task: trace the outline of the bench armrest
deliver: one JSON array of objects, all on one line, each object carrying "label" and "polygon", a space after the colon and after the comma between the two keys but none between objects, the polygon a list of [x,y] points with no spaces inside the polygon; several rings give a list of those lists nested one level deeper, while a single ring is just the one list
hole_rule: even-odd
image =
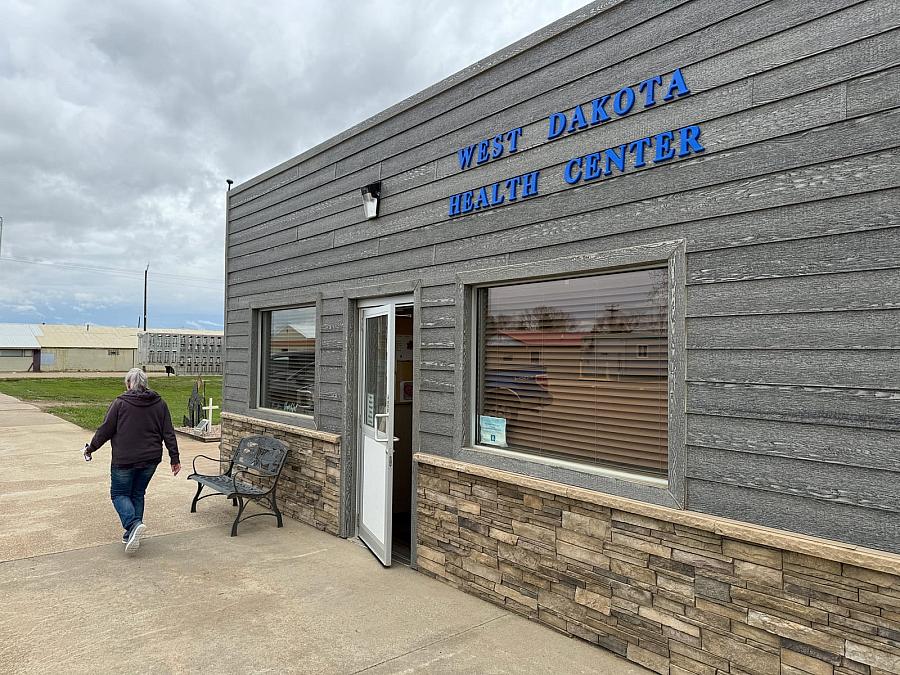
[{"label": "bench armrest", "polygon": [[237,485],[237,479],[239,474],[245,474],[250,476],[261,477],[273,477],[264,475],[263,476],[259,476],[247,470],[239,470],[234,471],[232,475],[232,482],[235,494],[239,492]]},{"label": "bench armrest", "polygon": [[[202,458],[217,462],[221,465],[222,461],[221,458],[213,458],[209,456],[203,455],[202,454],[194,457],[192,461],[192,466],[193,474],[198,474],[196,467],[196,461],[198,458]],[[220,475],[224,475],[224,472],[220,472]]]}]

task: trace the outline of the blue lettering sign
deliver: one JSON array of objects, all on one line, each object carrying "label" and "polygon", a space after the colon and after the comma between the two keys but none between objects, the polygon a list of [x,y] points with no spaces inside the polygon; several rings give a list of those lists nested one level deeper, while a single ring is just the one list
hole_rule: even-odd
[{"label": "blue lettering sign", "polygon": [[467,168],[471,165],[472,158],[476,146],[472,145],[458,150],[458,157],[461,171]]},{"label": "blue lettering sign", "polygon": [[644,108],[650,107],[657,104],[656,88],[666,86],[666,93],[662,100],[670,101],[690,93],[680,68],[667,75],[657,75],[640,82],[635,86],[622,87],[615,95],[606,95],[593,99],[590,103],[591,108],[590,121],[587,120],[581,105],[574,106],[569,114],[561,111],[552,113],[548,118],[548,141],[557,138],[565,132],[572,133],[606,122],[612,119],[607,106],[611,100],[613,116],[623,117],[633,110],[637,96],[634,89],[644,94]]},{"label": "blue lettering sign", "polygon": [[679,129],[680,149],[678,154],[680,158],[686,156],[692,152],[700,152],[704,151],[703,146],[699,143],[698,139],[700,135],[700,127],[697,125],[693,125]]},{"label": "blue lettering sign", "polygon": [[516,152],[518,148],[517,145],[519,137],[521,137],[523,130],[520,126],[507,132],[504,137],[509,143],[509,152],[512,153]]},{"label": "blue lettering sign", "polygon": [[461,199],[461,194],[450,195],[449,206],[449,210],[448,215],[451,217],[457,215],[459,215],[460,211]]},{"label": "blue lettering sign", "polygon": [[486,186],[456,194],[450,196],[448,213],[451,217],[493,207],[538,195],[539,191],[539,179],[540,171],[535,171],[512,177]]},{"label": "blue lettering sign", "polygon": [[500,183],[494,183],[492,186],[491,200],[490,205],[493,206],[498,206],[502,204],[505,200],[504,196],[499,194],[500,187]]},{"label": "blue lettering sign", "polygon": [[517,192],[518,188],[521,184],[521,176],[517,176],[506,180],[504,184],[508,192],[508,201],[512,202],[517,200]]},{"label": "blue lettering sign", "polygon": [[588,128],[589,126],[585,118],[581,106],[576,106],[572,112],[572,120],[568,132],[570,133]]},{"label": "blue lettering sign", "polygon": [[587,181],[594,180],[600,177],[601,173],[599,159],[600,161],[600,153],[592,153],[584,157],[584,180]]},{"label": "blue lettering sign", "polygon": [[522,197],[525,198],[536,195],[538,192],[538,183],[539,171],[534,171],[522,176],[523,189],[522,192]]},{"label": "blue lettering sign", "polygon": [[502,156],[507,149],[507,142],[509,154],[518,151],[518,142],[524,132],[521,126],[508,131],[480,141],[474,144],[461,148],[457,152],[460,170],[471,168],[473,157],[477,166]]},{"label": "blue lettering sign", "polygon": [[644,107],[650,107],[656,104],[655,95],[655,87],[662,85],[662,77],[658,75],[643,81],[638,84],[638,91],[645,93],[645,100]]},{"label": "blue lettering sign", "polygon": [[[567,162],[563,171],[563,177],[566,183],[572,185],[611,175],[614,168],[623,173],[627,171],[631,162],[631,169],[644,167],[652,150],[652,163],[660,163],[670,160],[675,156],[677,142],[677,153],[680,158],[706,151],[700,140],[701,130],[699,125],[691,125],[671,131],[667,131],[601,151],[574,158]],[[451,212],[454,203],[451,197]],[[603,159],[602,171],[600,164]]]},{"label": "blue lettering sign", "polygon": [[[581,158],[574,158],[568,162],[564,171],[564,178],[567,183],[572,184],[578,183],[582,177],[582,172],[581,168],[582,160]],[[452,200],[451,202],[451,212],[452,210]]]},{"label": "blue lettering sign", "polygon": [[663,98],[663,100],[668,101],[673,100],[677,94],[679,97],[691,93],[686,85],[680,68],[674,71],[666,94]]},{"label": "blue lettering sign", "polygon": [[467,191],[462,194],[462,202],[461,213],[468,213],[474,211],[473,198],[473,191]]},{"label": "blue lettering sign", "polygon": [[639,168],[645,166],[644,155],[644,151],[653,145],[650,137],[644,137],[646,138],[639,139],[628,144],[628,152],[633,154],[635,159],[634,164],[634,168]]},{"label": "blue lettering sign", "polygon": [[[605,176],[645,167],[649,160],[655,164],[666,162],[677,156],[681,158],[706,151],[700,140],[701,130],[699,125],[691,125],[644,137],[617,146],[570,159],[563,170],[563,180],[570,185],[596,180]],[[547,119],[547,141],[631,114],[640,94],[644,109],[691,94],[680,68],[665,75],[655,75],[630,86],[623,87],[614,94],[598,96],[584,106],[590,106],[590,114],[586,115],[586,107],[576,105],[568,111],[551,112]],[[449,196],[448,215],[452,217],[499,206],[537,195],[540,171],[533,171]],[[504,131],[457,150],[460,171],[472,168],[518,151],[523,134],[523,126]]]},{"label": "blue lettering sign", "polygon": [[560,112],[550,114],[549,122],[548,140],[551,140],[561,135],[565,129],[567,122],[567,116]]},{"label": "blue lettering sign", "polygon": [[503,154],[504,150],[503,135],[502,134],[495,136],[492,142],[491,159],[499,158]]},{"label": "blue lettering sign", "polygon": [[622,116],[627,114],[632,108],[634,104],[635,98],[634,92],[629,86],[619,91],[614,98],[613,109],[616,115]]},{"label": "blue lettering sign", "polygon": [[612,173],[611,168],[611,164],[615,164],[615,165],[621,173],[625,171],[625,161],[626,147],[624,144],[615,149],[611,148],[604,151],[605,160],[604,171],[604,175],[609,175]]},{"label": "blue lettering sign", "polygon": [[605,109],[605,105],[608,103],[610,96],[603,96],[603,97],[595,99],[591,102],[592,108],[591,125],[596,125],[600,123],[611,119]]},{"label": "blue lettering sign", "polygon": [[488,151],[490,140],[486,139],[478,143],[478,150],[476,162],[477,164],[481,164],[488,161],[490,158]]},{"label": "blue lettering sign", "polygon": [[490,205],[490,200],[488,196],[487,189],[483,186],[478,192],[475,200],[474,207],[475,210],[481,209],[486,207]]},{"label": "blue lettering sign", "polygon": [[675,151],[669,146],[674,138],[674,134],[670,131],[666,131],[655,135],[654,138],[656,151],[653,160],[655,164],[673,158]]}]

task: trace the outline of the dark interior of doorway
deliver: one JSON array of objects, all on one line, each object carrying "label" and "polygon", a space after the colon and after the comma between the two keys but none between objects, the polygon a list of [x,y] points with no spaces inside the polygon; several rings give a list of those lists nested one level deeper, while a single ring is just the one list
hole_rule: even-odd
[{"label": "dark interior of doorway", "polygon": [[396,307],[395,327],[396,338],[395,361],[394,434],[396,440],[394,444],[393,485],[392,559],[399,563],[410,565],[412,542],[412,512],[415,500],[412,491],[412,427],[413,331],[413,307]]}]

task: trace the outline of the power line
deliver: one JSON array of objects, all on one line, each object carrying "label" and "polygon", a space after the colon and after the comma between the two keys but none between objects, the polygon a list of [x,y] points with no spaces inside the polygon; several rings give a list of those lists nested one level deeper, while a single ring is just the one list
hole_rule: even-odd
[{"label": "power line", "polygon": [[[14,262],[51,266],[73,269],[117,273],[136,276],[141,276],[144,272],[119,268],[113,268],[89,265],[90,266],[72,262],[48,261],[41,261],[9,256],[1,256],[0,260],[6,260]],[[156,276],[161,276],[169,278],[222,283],[221,279],[164,273],[155,273]]]},{"label": "power line", "polygon": [[[151,276],[149,283],[151,289],[161,286],[174,289],[193,290],[208,292],[222,292],[224,287],[220,286],[194,284],[190,282],[171,280],[154,280]],[[110,289],[111,278],[97,276],[83,282],[79,280],[79,287],[88,288],[101,288]],[[64,289],[73,290],[73,284],[69,282],[55,282],[51,280],[41,281],[40,288],[53,289]],[[140,280],[130,276],[126,277],[122,275],[121,280],[121,287],[133,288],[128,282],[135,282],[134,287],[143,284]],[[113,274],[109,276],[114,278],[118,275]]]},{"label": "power line", "polygon": [[[70,262],[44,261],[32,260],[8,256],[0,256],[0,261],[6,261],[27,264],[50,266],[68,269],[107,273],[117,275],[123,275],[139,277],[143,275],[143,271],[128,270],[120,268],[112,268],[96,266],[88,266]],[[154,277],[163,277],[169,279],[208,282],[219,285],[224,285],[224,280],[220,279],[163,273],[155,273]]]},{"label": "power line", "polygon": [[[185,281],[177,279],[161,279],[151,278],[150,282],[152,286],[160,285],[188,289],[186,288],[201,290],[221,290],[225,284],[200,281]],[[65,265],[51,265],[54,267],[63,267],[67,269],[74,269],[94,272],[99,271],[104,277],[117,277],[134,281],[138,281],[142,273],[135,275],[129,272],[121,271],[104,270],[80,266],[75,268]],[[9,260],[9,262],[19,262],[27,264],[45,264],[37,261],[24,261]],[[44,285],[53,286],[52,282],[48,282]],[[99,284],[103,279],[95,279]],[[1,257],[0,260],[8,260]],[[190,276],[186,279],[193,279]]]}]

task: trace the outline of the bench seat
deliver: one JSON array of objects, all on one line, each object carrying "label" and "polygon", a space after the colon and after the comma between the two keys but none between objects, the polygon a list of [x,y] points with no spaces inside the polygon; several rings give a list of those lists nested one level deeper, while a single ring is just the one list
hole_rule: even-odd
[{"label": "bench seat", "polygon": [[209,475],[195,474],[189,478],[226,496],[234,494],[257,496],[266,494],[269,490],[265,490],[243,481],[234,481],[229,475]]}]

